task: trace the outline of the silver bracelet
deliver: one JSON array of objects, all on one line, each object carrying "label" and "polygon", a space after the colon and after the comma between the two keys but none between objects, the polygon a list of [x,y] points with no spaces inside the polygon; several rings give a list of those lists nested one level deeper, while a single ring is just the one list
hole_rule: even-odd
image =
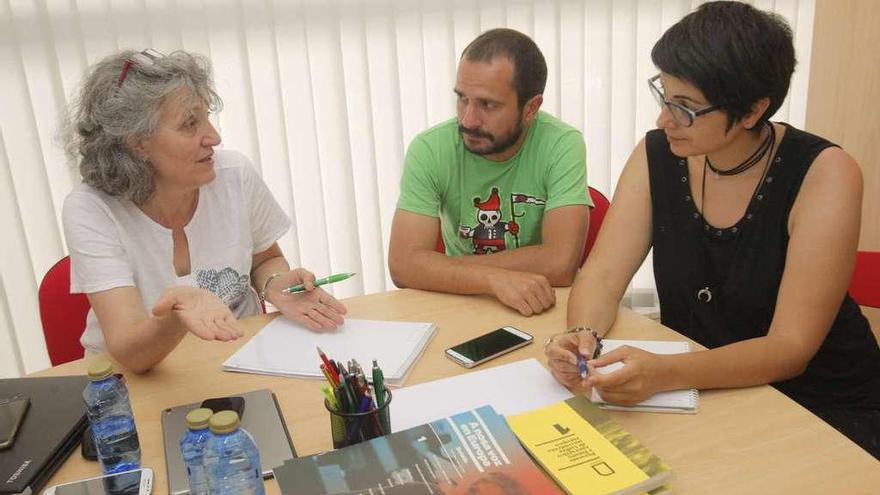
[{"label": "silver bracelet", "polygon": [[267,278],[263,285],[262,291],[259,294],[262,301],[266,302],[267,291],[270,283],[276,278],[284,274],[285,273],[279,272],[275,272]]}]

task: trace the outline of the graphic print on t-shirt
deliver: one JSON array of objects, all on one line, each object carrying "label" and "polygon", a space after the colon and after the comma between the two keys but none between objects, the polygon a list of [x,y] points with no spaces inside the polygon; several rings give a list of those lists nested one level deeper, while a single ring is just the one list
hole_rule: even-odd
[{"label": "graphic print on t-shirt", "polygon": [[219,297],[230,309],[234,311],[236,307],[244,301],[248,292],[249,280],[249,275],[245,274],[240,274],[231,267],[226,267],[219,271],[212,269],[198,270],[195,279],[199,287],[210,291]]},{"label": "graphic print on t-shirt", "polygon": [[[479,196],[473,199],[478,224],[475,226],[459,225],[459,236],[472,239],[474,248],[472,253],[477,255],[488,254],[502,251],[507,249],[505,233],[510,233],[515,243],[515,247],[519,247],[519,227],[514,218],[508,221],[502,221],[501,201],[498,187],[492,187],[489,197],[483,202]],[[547,200],[523,194],[513,193],[510,197],[512,217],[521,217],[525,214],[517,214],[514,208],[515,204],[522,203],[540,206],[544,206]]]}]

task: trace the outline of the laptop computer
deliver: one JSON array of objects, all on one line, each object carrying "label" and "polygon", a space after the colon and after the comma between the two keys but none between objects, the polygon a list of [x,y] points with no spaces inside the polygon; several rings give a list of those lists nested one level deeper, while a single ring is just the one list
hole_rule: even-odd
[{"label": "laptop computer", "polygon": [[14,442],[10,448],[0,451],[0,494],[25,494],[37,493],[51,476],[78,445],[88,422],[82,393],[88,382],[88,378],[84,376],[5,379],[0,380],[0,397],[9,397],[21,394],[30,398],[30,406],[20,426]]},{"label": "laptop computer", "polygon": [[[244,397],[245,405],[242,417],[241,426],[251,434],[258,448],[264,479],[273,477],[272,469],[283,464],[286,460],[295,458],[296,454],[275,396],[268,388],[236,395]],[[179,442],[187,429],[185,419],[187,412],[200,406],[201,402],[179,406],[164,410],[162,414],[162,423],[169,494],[173,495],[188,494],[189,490],[185,466],[182,459]]]}]

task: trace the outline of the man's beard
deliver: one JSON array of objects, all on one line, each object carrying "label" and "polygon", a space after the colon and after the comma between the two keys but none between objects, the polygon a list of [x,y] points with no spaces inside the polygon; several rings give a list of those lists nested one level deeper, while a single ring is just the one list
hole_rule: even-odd
[{"label": "man's beard", "polygon": [[507,135],[499,138],[489,133],[479,129],[468,129],[459,124],[458,129],[462,135],[466,134],[475,137],[484,138],[488,139],[491,145],[488,149],[473,149],[467,145],[467,141],[463,141],[466,148],[472,153],[482,156],[498,154],[507,150],[517,142],[522,134],[523,130],[523,123],[520,112],[515,128]]}]

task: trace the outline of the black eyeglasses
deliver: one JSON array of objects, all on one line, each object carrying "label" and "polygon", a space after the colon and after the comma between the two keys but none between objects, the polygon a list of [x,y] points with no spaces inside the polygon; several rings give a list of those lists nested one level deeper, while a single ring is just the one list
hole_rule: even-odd
[{"label": "black eyeglasses", "polygon": [[664,94],[664,89],[657,84],[660,79],[659,73],[648,80],[648,86],[654,98],[661,108],[665,106],[669,109],[671,114],[676,122],[683,127],[688,127],[692,126],[696,117],[706,114],[719,109],[717,106],[712,106],[699,110],[695,111],[677,103],[666,100]]},{"label": "black eyeglasses", "polygon": [[125,80],[131,67],[136,63],[144,67],[152,66],[158,59],[164,57],[162,53],[150,48],[134,54],[130,59],[126,60],[118,78],[117,87],[121,86]]}]

